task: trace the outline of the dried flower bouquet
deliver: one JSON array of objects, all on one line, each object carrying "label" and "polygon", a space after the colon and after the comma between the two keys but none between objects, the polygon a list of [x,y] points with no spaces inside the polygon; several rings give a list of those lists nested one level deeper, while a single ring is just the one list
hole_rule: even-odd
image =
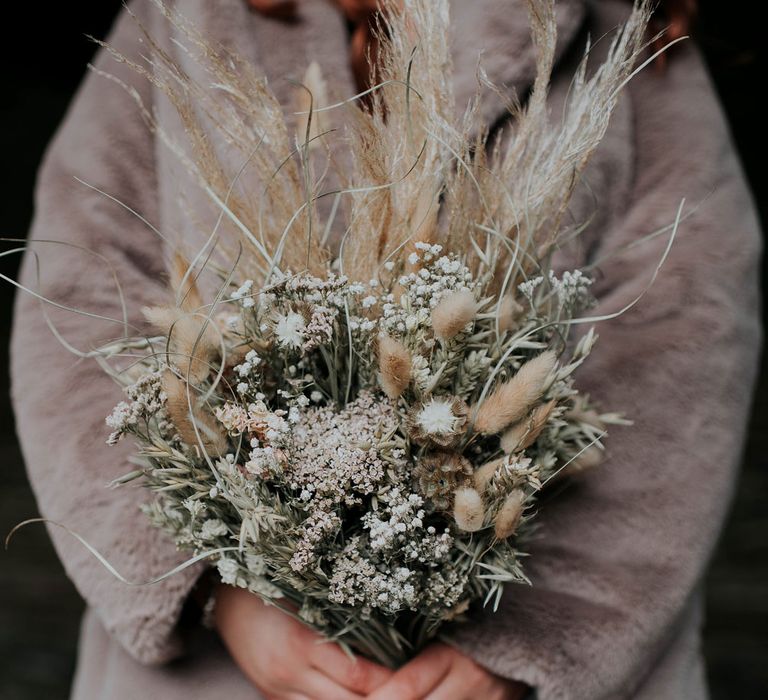
[{"label": "dried flower bouquet", "polygon": [[[342,643],[385,664],[399,665],[476,602],[497,605],[506,584],[527,582],[521,561],[541,487],[600,462],[607,425],[625,422],[618,414],[601,412],[575,387],[574,374],[597,339],[591,327],[575,344],[568,337],[592,302],[589,276],[578,269],[555,275],[551,257],[560,244],[580,231],[561,223],[578,175],[603,136],[613,108],[644,47],[649,4],[641,2],[615,37],[605,62],[588,73],[585,59],[574,78],[564,116],[555,123],[548,117],[546,100],[557,34],[552,1],[530,0],[538,76],[525,106],[510,104],[515,128],[502,139],[489,139],[474,102],[462,118],[454,117],[448,42],[448,0],[405,0],[402,10],[385,2],[378,83],[365,106],[350,102],[319,110],[325,88],[316,65],[298,89],[304,104],[295,136],[266,83],[243,58],[210,45],[182,17],[159,4],[216,90],[207,90],[178,68],[148,33],[149,63],[133,66],[169,97],[187,128],[189,144],[172,143],[148,109],[143,115],[191,174],[237,237],[187,257],[174,255],[168,305],[144,309],[156,336],[125,339],[102,348],[104,366],[124,386],[127,397],[108,418],[111,444],[130,434],[139,444],[139,467],[119,481],[138,479],[155,494],[145,513],[193,557],[207,554],[224,582],[249,589]],[[349,155],[338,207],[323,221],[319,209],[328,140],[342,138]],[[247,197],[232,186],[238,175],[209,145],[204,130],[211,127],[256,171],[268,174],[260,197]],[[338,251],[329,249],[326,233],[343,210],[347,228]],[[346,134],[327,133],[323,121],[330,109],[345,110]],[[219,274],[218,291],[209,299],[196,282],[204,267]]]}]

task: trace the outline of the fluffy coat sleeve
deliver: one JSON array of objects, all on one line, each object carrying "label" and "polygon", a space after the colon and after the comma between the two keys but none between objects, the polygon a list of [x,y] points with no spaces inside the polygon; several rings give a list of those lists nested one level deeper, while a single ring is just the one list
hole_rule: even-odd
[{"label": "fluffy coat sleeve", "polygon": [[[156,223],[158,212],[154,138],[141,118],[135,101],[116,83],[92,72],[84,79],[43,161],[36,186],[34,219],[20,275],[20,283],[59,304],[92,314],[84,315],[45,305],[52,322],[65,341],[84,353],[107,339],[123,336],[123,325],[96,317],[122,318],[111,265],[126,297],[130,323],[140,324],[139,308],[161,298],[163,287],[163,253],[160,240],[144,223],[117,203],[76,181],[78,177]],[[154,529],[138,508],[141,496],[134,487],[106,488],[111,480],[133,469],[127,460],[134,448],[129,439],[112,449],[104,443],[109,431],[103,421],[122,393],[92,359],[80,359],[64,348],[47,325],[39,300],[21,290],[17,295],[11,350],[12,397],[20,442],[41,515],[69,527],[101,552],[130,581],[146,581],[168,570],[184,559],[164,533]],[[200,571],[196,566],[153,586],[129,586],[117,580],[71,536],[52,526],[50,533],[63,565],[86,602],[96,611],[106,629],[140,662],[163,662],[180,653],[180,640],[175,627],[182,604]],[[124,9],[107,40],[126,56],[138,59],[141,50],[136,27]],[[151,105],[150,83],[100,50],[94,64],[135,89]],[[132,3],[140,20],[147,22],[148,3]]]},{"label": "fluffy coat sleeve", "polygon": [[[636,166],[628,208],[613,219],[599,237],[598,258],[672,222],[682,197],[696,212],[683,222],[668,259],[654,285],[637,306],[618,318],[596,325],[600,337],[591,359],[577,372],[577,384],[607,410],[623,410],[635,425],[611,428],[607,442],[607,462],[572,485],[538,516],[542,530],[531,550],[528,571],[534,585],[509,587],[498,612],[483,612],[475,624],[455,627],[447,639],[499,675],[525,681],[537,689],[539,700],[633,697],[673,640],[701,580],[729,506],[740,460],[761,342],[758,285],[761,238],[755,210],[724,116],[698,50],[690,41],[675,51],[664,74],[647,68],[629,84],[628,95],[634,115]],[[594,290],[600,304],[589,313],[596,316],[619,310],[644,290],[668,240],[665,235],[614,255],[602,265]],[[677,697],[670,687],[662,697]]]}]

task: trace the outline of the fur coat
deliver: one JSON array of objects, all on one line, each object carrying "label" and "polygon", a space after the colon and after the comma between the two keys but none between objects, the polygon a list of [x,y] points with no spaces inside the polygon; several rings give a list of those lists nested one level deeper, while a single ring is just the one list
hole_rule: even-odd
[{"label": "fur coat", "polygon": [[[578,385],[604,406],[627,413],[635,425],[611,430],[606,463],[568,488],[539,518],[541,529],[526,567],[534,585],[509,588],[497,613],[486,612],[451,633],[449,641],[495,673],[531,684],[541,700],[698,700],[707,696],[700,646],[702,578],[731,498],[740,458],[760,346],[758,276],[761,241],[755,210],[722,110],[696,45],[690,40],[674,49],[664,73],[649,67],[632,80],[619,102],[606,138],[590,164],[571,208],[576,220],[593,219],[579,247],[562,258],[576,264],[611,256],[597,267],[595,315],[617,311],[646,288],[667,236],[633,247],[627,244],[672,222],[682,197],[694,212],[685,219],[665,266],[643,300],[626,313],[597,327],[600,338],[589,362],[577,374]],[[43,160],[36,188],[36,212],[20,282],[63,305],[92,312],[90,317],[48,307],[49,320],[63,339],[84,353],[122,330],[97,316],[121,317],[112,269],[120,280],[132,322],[140,323],[140,308],[164,298],[163,245],[138,217],[75,178],[120,200],[165,233],[191,237],[197,222],[187,214],[195,198],[175,160],[145,126],[131,97],[113,81],[91,71],[84,80]],[[104,420],[121,393],[91,358],[74,356],[55,338],[36,298],[22,292],[17,299],[12,344],[13,398],[22,448],[41,514],[83,535],[130,580],[146,580],[173,567],[183,559],[165,535],[151,527],[136,505],[143,494],[132,487],[109,490],[104,485],[126,472],[131,443],[107,448]],[[77,700],[191,699],[217,697],[238,700],[259,697],[211,632],[183,633],[177,620],[200,569],[193,567],[156,585],[132,588],[117,581],[72,537],[53,527],[50,532],[66,571],[87,603],[73,697]],[[286,104],[293,88],[286,78],[301,77],[310,61],[318,60],[334,97],[344,99],[356,92],[348,60],[348,31],[341,13],[325,0],[303,0],[295,23],[249,13],[243,0],[176,0],[182,11],[213,38],[250,56]],[[456,0],[452,3],[457,110],[475,93],[478,58],[493,81],[523,97],[532,80],[534,63],[524,0]],[[597,40],[626,17],[628,5],[620,0],[563,0],[558,7],[560,46],[551,98],[555,115],[588,35]],[[181,134],[171,106],[142,79],[101,50],[94,64],[135,88],[171,133]],[[129,57],[142,54],[137,27],[123,10],[107,40]],[[136,0],[130,7],[157,37],[170,31],[149,0]],[[504,119],[503,100],[488,92],[481,109],[490,124]]]}]

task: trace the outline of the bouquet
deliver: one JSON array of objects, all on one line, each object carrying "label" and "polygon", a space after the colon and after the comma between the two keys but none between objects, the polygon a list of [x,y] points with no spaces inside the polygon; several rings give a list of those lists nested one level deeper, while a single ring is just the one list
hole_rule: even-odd
[{"label": "bouquet", "polygon": [[[175,154],[217,213],[219,221],[203,247],[193,252],[176,250],[169,271],[169,302],[143,311],[155,334],[121,339],[100,348],[101,362],[127,394],[107,419],[112,445],[128,434],[138,442],[137,468],[117,482],[138,480],[154,494],[143,510],[194,562],[205,559],[227,584],[246,588],[349,648],[393,667],[418,651],[448,623],[462,620],[474,604],[497,606],[506,585],[527,582],[522,564],[542,488],[601,462],[607,425],[628,422],[579,393],[574,375],[598,339],[585,313],[594,302],[585,270],[554,270],[553,254],[586,227],[564,224],[569,198],[644,47],[649,5],[641,1],[614,38],[604,63],[587,71],[586,56],[575,75],[563,116],[556,122],[549,118],[546,99],[557,35],[552,1],[530,0],[532,32],[537,52],[537,78],[524,106],[510,101],[513,127],[497,135],[480,123],[477,99],[461,117],[454,114],[448,42],[448,0],[409,0],[384,4],[378,29],[381,45],[375,86],[361,99],[328,104],[322,75],[314,64],[297,88],[296,129],[291,128],[267,83],[243,57],[207,42],[187,21],[157,1],[158,7],[187,41],[185,51],[198,62],[207,86],[182,70],[147,32],[148,65],[133,65],[167,95],[185,126],[189,143],[172,142],[151,111],[141,106],[149,125]],[[260,190],[240,186],[246,168],[261,174]],[[336,168],[343,186],[327,192],[322,185],[329,169]],[[327,143],[343,139],[346,163],[335,163]],[[331,111],[343,114],[343,133],[326,128]],[[211,129],[226,144],[226,157],[210,145]],[[335,248],[328,242],[342,220],[344,232]],[[590,328],[577,339],[571,336],[578,323]],[[496,90],[479,71],[480,89]],[[216,282],[204,291],[204,275]]]}]

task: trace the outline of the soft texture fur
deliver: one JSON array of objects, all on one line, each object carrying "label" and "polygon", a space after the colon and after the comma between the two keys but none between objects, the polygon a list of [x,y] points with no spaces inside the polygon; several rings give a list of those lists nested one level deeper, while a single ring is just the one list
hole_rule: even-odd
[{"label": "soft texture fur", "polygon": [[[526,566],[534,586],[509,588],[497,613],[483,611],[473,623],[451,629],[445,637],[492,671],[536,686],[541,700],[626,698],[661,700],[706,698],[699,648],[700,606],[698,588],[732,494],[760,347],[758,269],[761,245],[754,207],[721,110],[697,49],[689,42],[677,49],[664,75],[648,69],[631,82],[571,210],[579,222],[599,206],[590,231],[579,244],[559,253],[563,266],[594,259],[672,221],[681,197],[701,208],[685,223],[664,269],[645,299],[622,317],[599,325],[600,339],[592,357],[577,374],[579,386],[606,407],[625,411],[636,425],[611,430],[606,464],[584,475],[537,517],[542,529]],[[108,449],[103,421],[120,392],[91,360],[77,360],[54,340],[33,297],[18,295],[12,349],[13,396],[22,446],[42,514],[83,534],[129,578],[143,581],[167,570],[182,559],[163,533],[151,527],[136,506],[141,493],[132,488],[105,489],[107,482],[127,471],[131,443]],[[166,232],[189,240],[210,211],[190,216],[196,193],[167,151],[155,143],[122,88],[92,73],[85,80],[43,162],[36,191],[37,212],[31,236],[75,242],[107,256],[117,268],[135,323],[141,324],[140,308],[163,300],[161,243],[140,221],[107,199],[75,182],[76,176],[121,199]],[[51,534],[65,567],[87,603],[74,695],[79,700],[161,697],[165,700],[259,697],[209,632],[184,640],[177,627],[179,611],[200,570],[197,566],[154,586],[130,587],[115,580],[73,539],[54,529]],[[354,94],[342,16],[323,0],[302,2],[299,22],[286,23],[249,14],[241,0],[189,0],[182,10],[215,39],[240,49],[264,71],[284,104],[292,105],[293,85],[282,78],[301,76],[313,59],[321,65],[331,100]],[[481,48],[490,77],[523,95],[531,80],[532,54],[522,0],[457,0],[453,3],[457,105],[461,110],[473,92],[478,54]],[[108,271],[83,253],[38,243],[31,246],[41,258],[42,291],[60,302],[118,318],[120,310]],[[624,2],[571,0],[560,4],[561,56],[551,97],[554,111],[562,103],[586,29],[597,39],[627,15]],[[601,264],[595,290],[600,302],[595,314],[617,311],[645,287],[665,242],[658,238]],[[119,325],[58,311],[50,313],[62,334],[82,351],[122,331]],[[139,53],[136,27],[123,12],[109,41],[129,56]],[[101,53],[95,63],[134,86],[150,104],[156,100],[148,84]],[[157,37],[167,31],[148,1],[131,4]],[[169,131],[179,128],[170,105],[157,98],[158,116]],[[489,93],[481,110],[490,120],[503,115],[501,101]],[[21,282],[37,288],[34,257],[26,255]]]}]

